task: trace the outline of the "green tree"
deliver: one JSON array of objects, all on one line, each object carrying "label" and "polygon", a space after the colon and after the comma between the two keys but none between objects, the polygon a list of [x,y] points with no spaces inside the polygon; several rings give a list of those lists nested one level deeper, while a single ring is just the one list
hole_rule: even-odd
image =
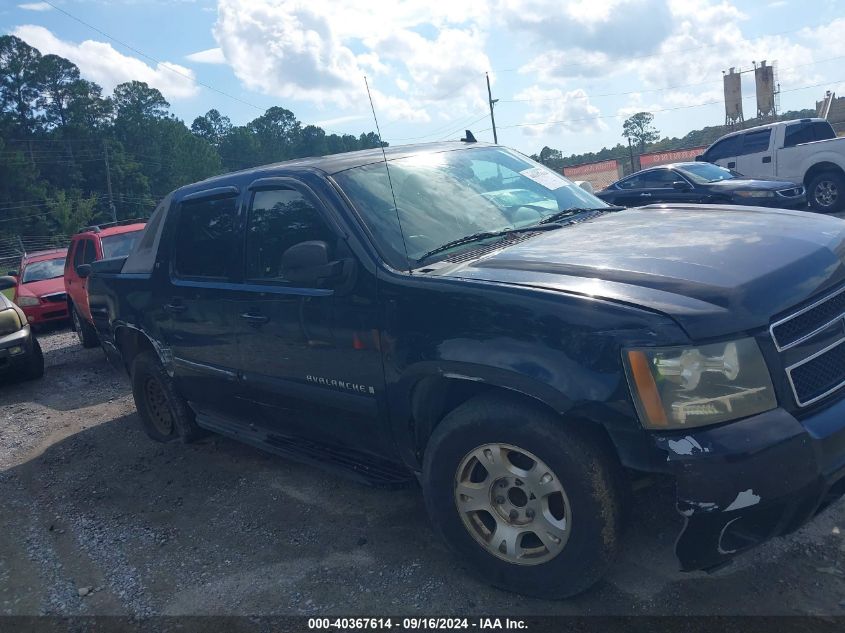
[{"label": "green tree", "polygon": [[292,112],[284,108],[273,106],[262,115],[249,123],[246,128],[256,136],[259,148],[260,163],[270,163],[286,160],[295,156],[294,150],[299,146],[301,131],[301,125]]},{"label": "green tree", "polygon": [[18,133],[24,135],[33,132],[37,123],[35,111],[36,102],[40,94],[41,88],[39,71],[41,56],[40,52],[15,36],[1,36],[0,41],[0,108],[16,125]]},{"label": "green tree", "polygon": [[652,124],[654,118],[653,114],[646,112],[639,112],[632,115],[623,122],[623,131],[622,136],[629,140],[630,142],[639,146],[640,153],[644,153],[646,144],[653,143],[659,140],[660,136],[659,132]]},{"label": "green tree", "polygon": [[95,213],[95,207],[98,199],[94,196],[83,197],[78,191],[67,192],[58,190],[52,197],[47,200],[48,222],[55,233],[62,235],[69,235],[78,231],[81,227],[90,225]]},{"label": "green tree", "polygon": [[218,147],[227,134],[231,132],[233,126],[229,117],[221,115],[219,111],[215,109],[211,109],[205,115],[195,118],[191,126],[191,131],[196,135],[210,143],[213,146]]},{"label": "green tree", "polygon": [[68,125],[70,103],[76,94],[74,87],[76,82],[80,81],[80,73],[78,67],[68,60],[56,55],[50,55],[42,56],[38,70],[43,88],[37,100],[37,105],[45,114],[45,121],[48,127],[59,127],[63,129]]}]

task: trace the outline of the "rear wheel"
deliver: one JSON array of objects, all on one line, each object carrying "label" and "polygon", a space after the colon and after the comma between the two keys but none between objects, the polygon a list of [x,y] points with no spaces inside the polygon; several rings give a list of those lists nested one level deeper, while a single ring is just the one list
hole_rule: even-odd
[{"label": "rear wheel", "polygon": [[825,213],[838,212],[845,209],[845,175],[834,171],[828,171],[817,175],[811,179],[807,192],[810,204],[814,210]]},{"label": "rear wheel", "polygon": [[621,478],[618,463],[598,442],[572,428],[545,409],[502,397],[483,396],[470,400],[448,414],[435,431],[426,450],[422,480],[426,503],[433,525],[449,546],[469,564],[482,580],[504,589],[536,597],[564,598],[586,590],[599,580],[614,558],[621,529]]},{"label": "rear wheel", "polygon": [[99,339],[96,331],[92,324],[82,317],[76,307],[72,305],[71,310],[71,316],[74,329],[81,344],[86,348],[91,348],[99,345]]},{"label": "rear wheel", "polygon": [[182,396],[178,393],[172,380],[165,371],[155,353],[150,351],[145,351],[138,354],[132,362],[131,375],[133,395],[144,431],[151,439],[161,442],[169,442],[180,438],[184,442],[192,441],[205,434],[196,424],[194,414]]}]

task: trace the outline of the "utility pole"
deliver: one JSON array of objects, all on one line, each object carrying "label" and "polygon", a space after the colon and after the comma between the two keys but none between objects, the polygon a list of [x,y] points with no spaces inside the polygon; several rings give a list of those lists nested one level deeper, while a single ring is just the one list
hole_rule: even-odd
[{"label": "utility pole", "polygon": [[630,161],[631,173],[634,173],[636,170],[634,164],[634,159],[632,146],[631,139],[632,138],[628,137],[629,153]]},{"label": "utility pole", "polygon": [[107,180],[107,190],[109,198],[109,204],[113,222],[117,222],[116,211],[113,198],[111,178],[110,175],[110,167],[107,141],[103,141],[105,165]]},{"label": "utility pole", "polygon": [[489,76],[489,73],[485,73],[486,77],[488,94],[488,97],[492,127],[494,139],[494,143],[498,144],[496,127],[494,115],[494,105],[498,100],[492,98],[491,88]]}]

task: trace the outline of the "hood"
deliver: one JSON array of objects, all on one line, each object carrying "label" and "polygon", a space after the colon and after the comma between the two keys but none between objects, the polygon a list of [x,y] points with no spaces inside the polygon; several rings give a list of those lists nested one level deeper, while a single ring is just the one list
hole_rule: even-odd
[{"label": "hood", "polygon": [[457,267],[443,268],[441,275],[501,282],[575,293],[636,305],[670,315],[696,340],[756,329],[768,325],[772,317],[845,280],[845,221],[812,213],[736,206],[697,205],[683,206],[655,205],[605,214],[593,220],[546,232]]},{"label": "hood", "polygon": [[23,295],[31,295],[39,297],[56,293],[65,292],[64,277],[56,277],[58,278],[49,279],[33,282],[29,282],[18,286],[18,294]]},{"label": "hood", "polygon": [[711,189],[719,191],[730,192],[740,190],[774,191],[801,186],[788,181],[737,178],[711,183],[704,185]]}]

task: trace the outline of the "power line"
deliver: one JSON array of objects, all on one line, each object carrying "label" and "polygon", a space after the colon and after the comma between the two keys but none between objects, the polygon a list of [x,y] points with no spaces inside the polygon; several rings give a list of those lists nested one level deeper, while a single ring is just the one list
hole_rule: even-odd
[{"label": "power line", "polygon": [[[621,114],[616,114],[612,115],[603,115],[573,119],[559,120],[553,120],[531,123],[514,124],[502,126],[497,126],[501,129],[505,129],[540,126],[567,123],[590,121],[594,120],[625,117],[627,115]],[[714,100],[712,101],[660,109],[650,110],[651,113],[656,113],[679,110],[718,104],[722,104],[724,100]],[[832,83],[837,83],[845,80],[840,79],[780,91],[781,93],[797,91],[830,85]],[[742,99],[751,99],[756,98],[756,95],[745,95]],[[492,128],[481,129],[481,132],[488,131]]]},{"label": "power line", "polygon": [[266,109],[261,107],[218,89],[211,85],[200,81],[191,75],[182,72],[172,67],[167,63],[163,62],[126,43],[116,38],[87,22],[77,17],[48,0],[44,1],[55,9],[68,17],[89,28],[118,44],[153,62],[159,67],[164,68],[197,84],[238,102],[263,112]]},{"label": "power line", "polygon": [[[721,83],[722,78],[713,80],[670,86],[659,88],[610,93],[597,94],[571,95],[568,99],[578,98],[593,99],[618,96],[627,96],[637,94],[668,91],[682,88]],[[561,101],[567,99],[560,97],[550,97],[535,99],[530,98],[518,99],[503,99],[498,102],[502,103],[544,102],[551,101]],[[803,64],[786,67],[779,67],[779,72],[815,65],[836,60],[845,59],[845,55],[842,55]]]}]

